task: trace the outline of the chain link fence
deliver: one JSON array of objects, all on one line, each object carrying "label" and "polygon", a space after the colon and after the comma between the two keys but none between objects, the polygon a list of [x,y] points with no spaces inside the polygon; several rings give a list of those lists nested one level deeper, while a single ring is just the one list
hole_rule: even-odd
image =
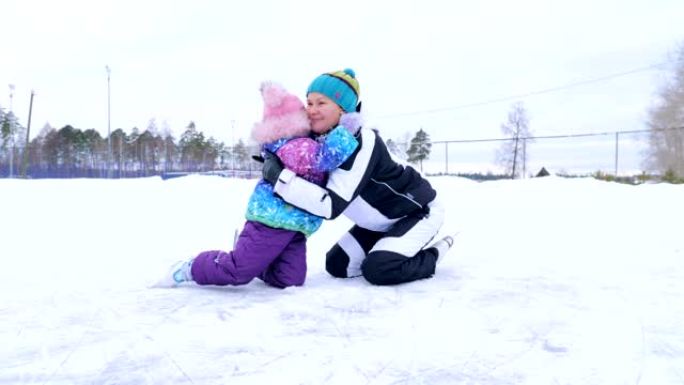
[{"label": "chain link fence", "polygon": [[[553,173],[572,175],[585,175],[599,172],[616,176],[640,174],[646,170],[645,160],[647,155],[649,130],[570,135],[539,136],[520,138],[522,154],[518,154],[517,159],[526,159],[525,163],[519,160],[517,167],[523,177],[534,176],[543,168]],[[438,141],[433,142],[429,159],[422,162],[423,173],[432,174],[505,174],[506,170],[497,160],[497,155],[505,142],[515,140],[510,138]]]},{"label": "chain link fence", "polygon": [[[552,173],[568,175],[586,175],[598,173],[617,176],[633,176],[647,171],[646,162],[650,130],[622,131],[587,134],[541,136],[522,138],[524,155],[517,159],[527,159],[525,163],[520,162],[517,167],[523,177],[535,176],[542,167]],[[251,160],[218,159],[205,161],[200,165],[177,164],[172,167],[163,163],[153,165],[113,159],[109,167],[106,154],[97,153],[89,159],[81,159],[78,164],[53,164],[24,162],[24,147],[0,149],[0,177],[57,178],[82,177],[107,178],[109,174],[114,178],[144,177],[158,175],[178,175],[190,173],[217,173],[221,175],[245,177],[259,177],[261,165]],[[433,141],[429,158],[416,166],[429,175],[457,175],[480,174],[504,175],[507,171],[497,161],[497,153],[505,141],[514,140],[509,138]],[[111,175],[107,172],[111,166]]]}]

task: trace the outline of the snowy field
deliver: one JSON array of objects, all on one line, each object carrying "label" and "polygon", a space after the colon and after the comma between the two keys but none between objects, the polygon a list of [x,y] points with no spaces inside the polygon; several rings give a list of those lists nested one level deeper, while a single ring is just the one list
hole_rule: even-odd
[{"label": "snowy field", "polygon": [[478,183],[454,177],[435,177],[430,180],[448,200],[445,231],[461,230],[454,247],[433,278],[394,287],[373,287],[360,278],[344,280],[330,278],[324,270],[324,253],[351,224],[343,218],[325,224],[309,241],[309,272],[305,287],[277,290],[255,281],[243,287],[154,289],[146,288],[173,262],[207,249],[230,249],[234,229],[241,227],[247,200],[255,181],[203,176],[193,176],[163,181],[158,178],[131,180],[0,180],[0,384],[593,384],[684,384],[684,185],[654,184],[631,186],[586,179],[546,178]]}]

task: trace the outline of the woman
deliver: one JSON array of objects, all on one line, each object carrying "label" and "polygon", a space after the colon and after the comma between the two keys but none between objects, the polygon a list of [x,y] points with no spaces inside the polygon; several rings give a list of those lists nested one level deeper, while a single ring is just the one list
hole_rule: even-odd
[{"label": "woman", "polygon": [[[434,274],[437,262],[444,256],[453,243],[452,237],[447,236],[430,246],[426,247],[439,231],[444,219],[444,209],[430,183],[413,168],[395,161],[377,132],[363,127],[356,134],[359,145],[349,159],[330,173],[326,185],[320,186],[309,182],[287,169],[274,157],[264,161],[263,178],[273,184],[275,192],[287,202],[304,210],[327,219],[333,219],[343,214],[356,223],[326,254],[326,269],[331,275],[342,278],[363,275],[366,280],[375,285],[391,285],[430,277]],[[313,133],[320,136],[325,135],[349,115],[360,110],[359,87],[354,71],[346,69],[321,75],[314,79],[307,91],[307,112]]]}]

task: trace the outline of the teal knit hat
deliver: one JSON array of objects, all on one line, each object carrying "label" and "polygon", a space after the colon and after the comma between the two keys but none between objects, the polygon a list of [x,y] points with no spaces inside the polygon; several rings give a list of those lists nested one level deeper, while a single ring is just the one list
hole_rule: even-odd
[{"label": "teal knit hat", "polygon": [[340,71],[325,73],[314,79],[307,89],[307,94],[314,92],[320,93],[328,97],[341,107],[346,112],[352,112],[356,111],[359,104],[359,83],[355,77],[355,72],[348,68]]}]

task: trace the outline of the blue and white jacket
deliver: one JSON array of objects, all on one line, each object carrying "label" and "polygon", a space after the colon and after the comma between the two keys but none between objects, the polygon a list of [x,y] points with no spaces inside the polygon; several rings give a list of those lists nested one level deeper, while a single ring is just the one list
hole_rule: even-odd
[{"label": "blue and white jacket", "polygon": [[[358,146],[358,141],[348,129],[340,125],[326,135],[315,139],[309,138],[296,138],[280,139],[262,146],[262,151],[268,151],[277,155],[283,163],[287,171],[300,176],[314,183],[323,184],[327,181],[327,172],[336,169],[354,153]],[[308,237],[321,226],[323,218],[319,216],[300,209],[286,202],[278,196],[270,183],[262,179],[257,184],[249,200],[246,215],[247,220],[256,221],[272,227],[302,232]]]}]

